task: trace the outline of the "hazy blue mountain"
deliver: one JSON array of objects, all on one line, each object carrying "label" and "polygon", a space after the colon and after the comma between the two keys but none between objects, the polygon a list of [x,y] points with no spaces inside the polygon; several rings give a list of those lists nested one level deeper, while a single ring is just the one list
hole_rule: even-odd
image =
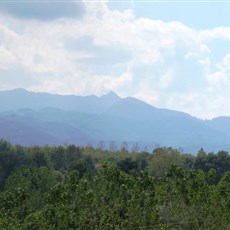
[{"label": "hazy blue mountain", "polygon": [[[70,144],[74,143],[78,145],[86,145],[94,142],[93,137],[89,136],[79,129],[73,127],[65,122],[51,121],[43,121],[39,119],[34,119],[31,115],[33,114],[22,116],[15,113],[10,114],[12,115],[7,115],[1,116],[0,121],[0,137],[4,138],[14,143],[25,145],[47,145],[45,144],[53,145],[57,145]],[[36,114],[36,111],[33,112]]]},{"label": "hazy blue mountain", "polygon": [[100,113],[107,110],[110,106],[120,100],[122,99],[114,93],[112,91],[106,95],[99,97],[93,95],[82,97],[84,96],[66,95],[59,95],[44,93],[36,93],[27,91],[24,89],[16,89],[14,90],[4,91],[0,91],[0,111],[15,110],[26,108],[35,109],[35,110],[44,108],[48,107],[52,107],[61,109],[66,110],[72,110],[90,113]]},{"label": "hazy blue mountain", "polygon": [[107,129],[115,131],[119,134],[121,138],[126,139],[129,137],[133,140],[139,140],[148,144],[153,143],[161,145],[177,147],[177,148],[181,147],[186,151],[190,151],[195,152],[202,147],[210,151],[216,151],[222,148],[230,149],[229,140],[229,134],[222,129],[215,126],[211,125],[211,121],[208,123],[184,113],[165,109],[158,109],[134,98],[125,98],[112,106],[110,109],[105,112],[106,115],[110,115],[112,119],[124,119],[117,124],[121,125],[116,125],[112,122],[107,122]]},{"label": "hazy blue mountain", "polygon": [[211,120],[206,120],[206,123],[210,126],[216,129],[217,130],[227,133],[230,133],[230,117],[222,116],[220,117],[218,117]]},{"label": "hazy blue mountain", "polygon": [[26,145],[30,146],[31,145],[43,145],[47,144],[47,140],[49,140],[49,145],[53,145],[59,141],[53,136],[48,134],[45,130],[43,132],[39,129],[34,129],[35,122],[33,126],[30,126],[29,121],[27,123],[29,124],[26,124],[18,120],[16,116],[12,117],[6,118],[8,117],[0,118],[0,137],[17,144]]},{"label": "hazy blue mountain", "polygon": [[126,118],[138,121],[139,120],[143,121],[146,120],[156,122],[159,118],[160,120],[165,119],[170,119],[176,117],[174,118],[181,119],[194,119],[194,118],[187,114],[182,112],[172,111],[174,110],[160,109],[155,107],[135,98],[129,97],[127,97],[113,104],[109,109],[105,111],[105,114],[107,114],[118,117]]},{"label": "hazy blue mountain", "polygon": [[53,145],[69,144],[86,145],[91,144],[96,146],[101,139],[108,148],[110,141],[115,141],[118,147],[124,140],[131,145],[137,141],[143,149],[146,145],[150,151],[157,145],[164,146],[171,146],[175,148],[181,147],[184,151],[196,153],[201,147],[209,151],[217,151],[221,149],[230,150],[230,136],[228,131],[230,127],[230,117],[222,117],[207,121],[201,120],[182,112],[175,111],[164,109],[159,109],[137,99],[130,97],[122,99],[113,92],[100,97],[94,96],[88,96],[84,97],[69,95],[71,96],[65,96],[42,93],[35,93],[20,89],[9,91],[4,91],[0,92],[0,138],[4,138],[18,144],[29,145],[37,144],[42,145],[46,144]]}]

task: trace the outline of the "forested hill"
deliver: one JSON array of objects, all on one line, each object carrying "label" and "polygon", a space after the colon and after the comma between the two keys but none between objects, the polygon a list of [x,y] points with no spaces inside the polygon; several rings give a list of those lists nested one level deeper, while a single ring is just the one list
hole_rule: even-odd
[{"label": "forested hill", "polygon": [[157,148],[152,153],[132,151],[128,152],[125,148],[117,150],[105,151],[99,148],[86,147],[82,148],[74,145],[69,145],[54,147],[46,146],[42,147],[36,146],[28,147],[13,145],[6,141],[0,139],[0,229],[24,230],[37,229],[73,229],[86,230],[117,229],[121,230],[137,229],[152,230],[165,229],[230,229],[230,156],[228,152],[220,151],[216,153],[208,153],[201,149],[196,156],[181,153],[177,150],[170,148]]},{"label": "forested hill", "polygon": [[150,150],[158,146],[170,146],[176,148],[181,148],[185,151],[195,153],[201,148],[211,151],[217,151],[220,149],[230,150],[230,135],[228,131],[230,126],[230,118],[228,117],[206,121],[193,117],[188,114],[181,112],[157,108],[135,98],[130,97],[126,98],[121,98],[112,91],[102,97],[92,96],[57,95],[45,93],[36,93],[27,91],[23,89],[14,89],[16,90],[0,91],[0,138],[4,138],[16,144],[21,144],[29,146],[34,145],[53,145],[74,144],[82,146],[91,145],[96,147],[99,143],[109,150],[111,143],[115,143],[116,147],[120,147],[125,142],[131,150],[133,145],[138,145],[140,149],[146,148]]}]

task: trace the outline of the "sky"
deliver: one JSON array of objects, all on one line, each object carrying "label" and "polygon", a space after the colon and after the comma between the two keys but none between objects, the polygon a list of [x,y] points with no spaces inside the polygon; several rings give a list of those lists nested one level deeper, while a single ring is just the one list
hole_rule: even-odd
[{"label": "sky", "polygon": [[0,1],[0,90],[7,90],[17,88],[24,88],[31,91],[61,94],[88,95],[96,95],[100,96],[112,90],[122,97],[133,96],[159,108],[166,108],[185,112],[202,119],[209,119],[219,116],[230,116],[230,1],[163,1],[41,1],[25,0],[9,1]]}]

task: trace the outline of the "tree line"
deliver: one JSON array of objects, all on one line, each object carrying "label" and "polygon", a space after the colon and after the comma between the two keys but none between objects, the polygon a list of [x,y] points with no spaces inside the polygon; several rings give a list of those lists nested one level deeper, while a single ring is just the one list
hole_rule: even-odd
[{"label": "tree line", "polygon": [[102,148],[82,147],[71,145],[53,147],[49,146],[36,146],[28,147],[12,144],[4,140],[0,140],[0,229],[147,229],[230,229],[230,154],[224,150],[216,153],[207,153],[202,149],[195,155],[182,153],[177,149],[161,147],[154,149],[151,153],[125,149],[115,150],[103,150]]}]

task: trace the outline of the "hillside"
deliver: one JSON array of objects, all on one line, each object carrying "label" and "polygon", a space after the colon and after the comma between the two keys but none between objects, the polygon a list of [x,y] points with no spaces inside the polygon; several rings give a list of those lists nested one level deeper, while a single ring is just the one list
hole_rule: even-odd
[{"label": "hillside", "polygon": [[46,93],[36,93],[27,91],[23,89],[15,89],[17,90],[4,91],[0,92],[0,138],[5,138],[13,143],[27,145],[42,145],[46,144],[50,145],[75,144],[82,146],[89,145],[97,146],[101,140],[107,148],[112,140],[119,147],[123,141],[126,141],[130,147],[137,142],[142,149],[147,147],[149,150],[157,146],[171,146],[175,148],[181,148],[185,151],[196,153],[200,148],[204,148],[209,151],[216,151],[222,149],[230,150],[228,127],[230,127],[230,118],[217,118],[212,120],[206,121],[193,117],[186,113],[170,110],[157,108],[135,98],[130,97],[126,98],[121,98],[111,91],[107,94],[100,97],[94,96],[55,95]]},{"label": "hillside", "polygon": [[69,229],[90,230],[113,229],[149,229],[153,230],[166,229],[229,229],[230,225],[229,193],[230,189],[229,179],[230,173],[230,156],[228,152],[222,151],[215,153],[207,153],[201,149],[196,156],[189,154],[184,154],[173,148],[157,148],[152,153],[132,151],[128,152],[124,149],[116,150],[106,150],[91,147],[81,147],[73,145],[55,146],[29,146],[14,145],[4,140],[0,140],[0,229],[23,230],[28,229]]}]

